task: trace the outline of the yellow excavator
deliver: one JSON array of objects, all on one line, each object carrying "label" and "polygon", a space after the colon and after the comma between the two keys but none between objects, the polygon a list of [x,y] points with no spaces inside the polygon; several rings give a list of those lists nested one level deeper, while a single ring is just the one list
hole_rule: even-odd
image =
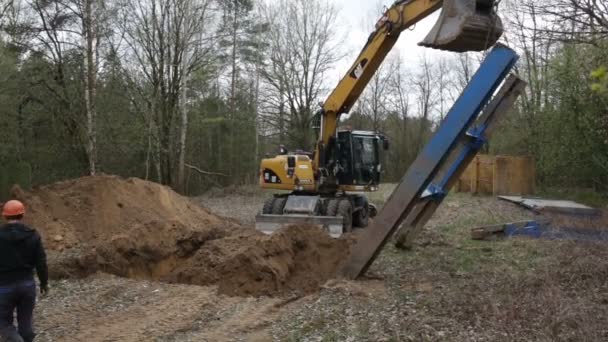
[{"label": "yellow excavator", "polygon": [[357,227],[366,227],[369,219],[375,215],[378,210],[360,193],[378,190],[382,168],[380,161],[382,152],[389,147],[388,138],[377,132],[338,129],[340,116],[349,112],[372,77],[399,38],[400,33],[441,8],[440,18],[424,40],[419,45],[437,49],[458,52],[487,50],[495,44],[503,33],[502,23],[496,12],[494,0],[401,0],[393,3],[378,21],[366,44],[353,65],[324,103],[317,116],[318,139],[313,153],[289,152],[283,148],[278,156],[262,160],[260,168],[260,183],[262,188],[288,191],[281,194],[276,194],[265,202],[260,215],[256,215],[256,229],[268,234],[286,225],[305,224],[321,226],[332,236],[337,237]]}]

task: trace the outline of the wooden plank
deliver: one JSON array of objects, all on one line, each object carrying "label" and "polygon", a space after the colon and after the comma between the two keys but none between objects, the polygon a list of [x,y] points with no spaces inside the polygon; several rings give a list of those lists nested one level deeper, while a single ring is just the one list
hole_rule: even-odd
[{"label": "wooden plank", "polygon": [[[478,155],[461,177],[461,181],[471,185],[470,193],[491,194],[495,196],[502,195],[529,195],[535,193],[535,167],[534,158],[525,156],[485,155]],[[460,191],[466,191],[465,188]]]},{"label": "wooden plank", "polygon": [[503,200],[511,202],[517,204],[521,204],[523,201],[523,197],[519,196],[498,196],[498,198]]},{"label": "wooden plank", "polygon": [[475,194],[478,193],[479,178],[479,174],[480,162],[478,157],[477,156],[474,160],[472,177],[471,178],[471,193]]},{"label": "wooden plank", "polygon": [[599,210],[573,201],[563,200],[549,200],[537,198],[527,198],[519,196],[498,196],[499,199],[505,200],[522,206],[528,209],[540,212],[551,212],[568,214],[587,215],[594,215],[599,213]]},{"label": "wooden plank", "polygon": [[546,212],[550,212],[570,214],[589,215],[594,215],[598,213],[597,209],[578,203],[572,201],[562,200],[554,200],[532,199],[525,198],[522,203],[522,205],[528,208],[535,210]]}]

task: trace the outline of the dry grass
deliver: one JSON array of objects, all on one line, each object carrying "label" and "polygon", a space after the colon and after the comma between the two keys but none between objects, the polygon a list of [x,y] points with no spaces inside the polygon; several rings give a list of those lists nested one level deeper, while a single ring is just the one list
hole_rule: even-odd
[{"label": "dry grass", "polygon": [[348,287],[325,289],[311,306],[305,306],[303,310],[285,318],[282,338],[294,340],[359,340],[412,341],[424,340],[439,341],[593,341],[608,340],[608,334],[604,321],[608,315],[608,250],[606,244],[537,240],[521,238],[490,242],[470,240],[470,228],[480,225],[529,219],[534,215],[513,205],[488,197],[480,197],[463,194],[451,194],[445,201],[418,240],[413,251],[402,251],[390,246],[383,251],[370,272],[385,276],[383,292],[370,294],[364,282],[356,282],[364,288],[359,291]]}]

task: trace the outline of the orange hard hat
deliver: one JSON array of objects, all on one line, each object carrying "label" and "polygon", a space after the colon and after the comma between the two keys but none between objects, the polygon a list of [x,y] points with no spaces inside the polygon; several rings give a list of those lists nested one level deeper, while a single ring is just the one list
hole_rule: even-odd
[{"label": "orange hard hat", "polygon": [[24,215],[25,213],[25,207],[23,203],[17,200],[10,200],[4,204],[2,212],[2,216],[6,217],[10,217]]}]

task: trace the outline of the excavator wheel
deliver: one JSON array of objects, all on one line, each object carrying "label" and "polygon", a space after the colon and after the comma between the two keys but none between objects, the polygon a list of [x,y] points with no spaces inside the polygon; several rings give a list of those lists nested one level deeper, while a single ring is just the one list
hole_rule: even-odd
[{"label": "excavator wheel", "polygon": [[340,200],[334,198],[329,200],[327,205],[326,212],[326,216],[337,216],[338,214],[338,206],[340,202]]},{"label": "excavator wheel", "polygon": [[274,197],[272,197],[265,200],[262,210],[262,214],[268,215],[266,214],[272,214],[272,211],[275,199],[277,199]]},{"label": "excavator wheel", "polygon": [[287,201],[287,198],[285,197],[279,197],[275,198],[273,203],[272,210],[271,214],[276,215],[281,215],[283,214],[283,210]]},{"label": "excavator wheel", "polygon": [[494,45],[502,35],[503,31],[502,21],[495,12],[494,8],[495,0],[444,0],[441,14],[438,21],[426,37],[419,45],[437,49],[457,52],[474,51],[483,51],[488,49]]},{"label": "excavator wheel", "polygon": [[343,217],[343,232],[346,233],[352,232],[353,224],[353,209],[350,201],[346,199],[339,200],[337,215]]},{"label": "excavator wheel", "polygon": [[13,329],[6,331],[0,331],[0,342],[24,342],[23,338],[17,333],[18,332],[13,330],[14,328]]},{"label": "excavator wheel", "polygon": [[370,215],[370,208],[367,200],[364,200],[364,202],[362,208],[353,215],[353,225],[357,227],[363,228],[368,226]]}]

